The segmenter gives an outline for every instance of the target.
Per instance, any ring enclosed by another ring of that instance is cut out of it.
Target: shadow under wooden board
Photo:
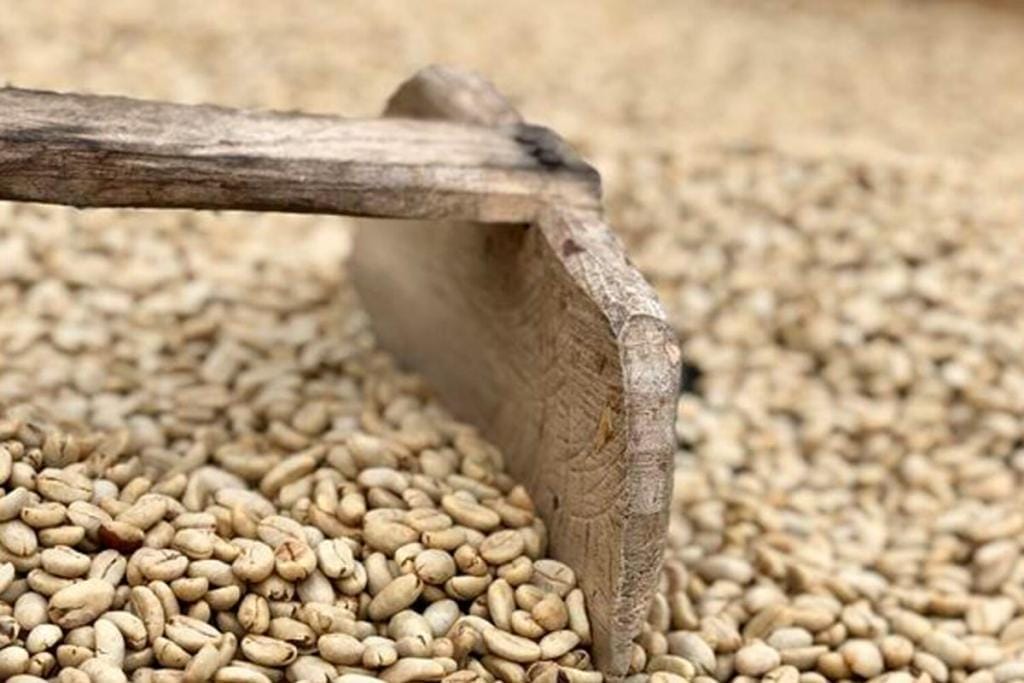
[[[0,199],[85,206],[257,210],[341,214],[403,220],[365,221],[358,227],[352,259],[355,282],[382,345],[426,378],[454,414],[469,421],[504,451],[509,472],[527,486],[549,528],[550,554],[574,568],[588,601],[596,663],[610,678],[621,678],[628,669],[631,643],[643,623],[660,567],[670,499],[674,413],[679,374],[679,347],[652,290],[630,263],[601,217],[599,176],[552,131],[525,123],[505,98],[480,76],[451,68],[428,67],[401,86],[379,120],[249,111],[0,88]]]

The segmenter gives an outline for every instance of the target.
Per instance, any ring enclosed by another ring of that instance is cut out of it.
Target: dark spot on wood
[[[703,375],[703,372],[700,367],[685,360],[681,363],[680,382],[680,394],[699,394],[698,384]]]
[[[587,251],[570,237],[563,242],[562,249],[563,257],[569,257],[582,252]]]
[[[552,509],[557,511],[560,507],[561,502],[559,496],[555,493],[552,500]]]

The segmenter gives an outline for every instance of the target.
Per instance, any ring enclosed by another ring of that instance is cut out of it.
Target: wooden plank
[[[510,473],[526,484],[549,528],[551,553],[575,569],[589,602],[597,663],[613,680],[627,673],[631,643],[643,623],[660,567],[670,496],[674,418],[679,372],[679,349],[653,292],[625,258],[620,245],[596,212],[553,204],[533,224],[489,225],[437,222],[413,225],[406,222],[368,223],[357,232],[353,255],[354,279],[382,343],[428,378],[447,406],[476,425],[505,452]],[[436,67],[420,74],[397,92],[388,109],[406,115],[443,116],[468,123],[510,122],[519,116],[485,81]]]
[[[116,97],[74,95],[5,88],[0,90],[0,198],[71,205],[263,210],[409,218],[451,218],[489,222],[527,221],[551,198],[576,206],[596,206],[599,197],[598,176],[550,131],[513,122],[500,128],[396,119],[356,120],[289,113],[258,112],[142,101]]]

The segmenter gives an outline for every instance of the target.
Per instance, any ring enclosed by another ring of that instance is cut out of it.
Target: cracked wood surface
[[[532,220],[543,205],[554,196],[573,205],[595,206],[598,177],[550,131],[516,122],[496,129],[445,122],[392,119],[359,120],[291,113],[256,112],[135,100],[118,97],[64,94],[6,88],[0,89],[0,199],[75,205],[260,210],[406,218],[453,218],[491,222]],[[565,163],[551,164],[556,149]]]
[[[590,607],[596,662],[613,680],[627,673],[631,643],[641,626],[660,570],[670,497],[675,402],[679,373],[679,349],[652,290],[626,260],[620,244],[596,212],[554,202],[529,223],[495,226],[454,222],[364,224],[357,234],[353,256],[354,278],[383,345],[422,373],[457,415],[474,423],[505,452],[508,470],[527,486],[549,528],[551,554],[576,570]],[[386,113],[448,119],[470,124],[506,126],[520,119],[517,112],[487,82],[471,74],[436,67],[425,70],[402,86],[391,100]]]

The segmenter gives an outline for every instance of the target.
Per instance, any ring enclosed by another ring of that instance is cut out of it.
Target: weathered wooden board
[[[359,120],[285,113],[247,112],[209,106],[192,106],[109,97],[62,94],[8,88],[0,89],[0,199],[76,205],[261,210],[416,218],[456,218],[488,222],[530,220],[551,197],[580,206],[595,206],[597,176],[579,160],[553,167],[537,139],[569,152],[553,133],[537,127],[514,124],[496,129],[435,121]]]
[[[532,223],[508,225],[453,223],[368,222],[357,234],[353,258],[355,280],[383,344],[428,377],[447,404],[505,450],[510,471],[527,485],[549,526],[552,554],[577,570],[591,610],[597,662],[612,677],[622,676],[628,667],[630,643],[643,622],[660,567],[670,494],[675,400],[680,352],[653,292],[627,261],[618,243],[597,212],[554,203]],[[463,123],[509,125],[519,114],[482,79],[436,67],[420,73],[393,96],[387,113],[445,118]]]

